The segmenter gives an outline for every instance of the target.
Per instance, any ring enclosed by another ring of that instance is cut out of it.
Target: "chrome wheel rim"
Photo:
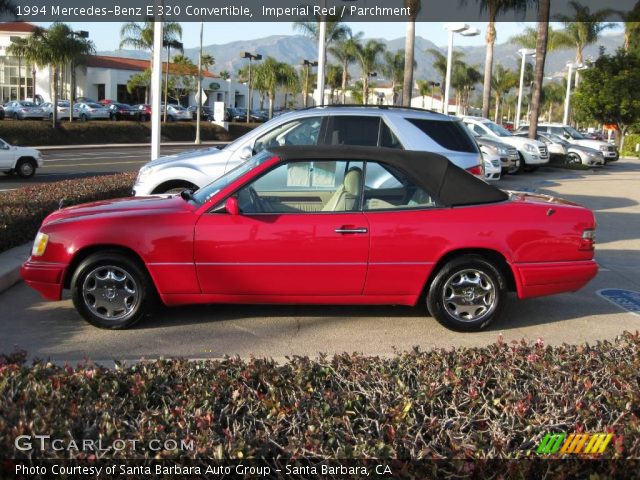
[[[34,170],[33,165],[29,162],[23,162],[20,167],[20,171],[22,175],[28,176],[32,174]]]
[[[576,154],[572,154],[574,153],[568,155],[570,165],[571,164],[581,164],[582,162],[580,157]]]
[[[443,306],[449,315],[462,322],[475,322],[491,315],[497,306],[497,290],[494,281],[483,271],[475,269],[465,269],[454,273],[446,280],[442,293]]]
[[[86,276],[82,286],[82,295],[85,306],[96,316],[106,321],[118,321],[130,315],[138,306],[140,299],[139,287],[133,276],[125,270],[119,267],[111,265],[106,265],[95,268]]]

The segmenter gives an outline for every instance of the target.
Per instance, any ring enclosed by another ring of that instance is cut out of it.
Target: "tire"
[[[583,164],[581,158],[578,154],[574,153],[568,153],[566,159],[567,164],[575,165],[579,164]]]
[[[149,314],[155,302],[155,291],[152,281],[147,273],[138,263],[122,253],[111,251],[92,254],[82,261],[73,274],[71,285],[72,300],[76,309],[87,322],[99,328],[115,330],[128,328]],[[92,292],[101,291],[100,298]]]
[[[37,168],[37,164],[34,159],[30,158],[24,158],[17,161],[15,171],[19,177],[24,179],[33,177],[35,173]]]
[[[17,113],[14,113],[12,117],[15,120],[20,120],[20,118]]]
[[[477,331],[484,328],[501,315],[507,292],[506,281],[503,274],[490,262],[478,255],[465,255],[453,259],[443,266],[437,274],[430,286],[427,296],[427,309],[440,323],[451,329],[459,331]],[[458,288],[459,303],[454,303],[455,288]]]
[[[526,163],[522,154],[520,152],[519,154],[520,160],[517,168],[513,173],[515,176],[524,172],[526,168]]]
[[[169,115],[167,118],[167,122],[175,122],[175,118],[173,116]]]
[[[111,115],[110,118],[111,121],[117,121],[118,119],[116,115]]]
[[[85,114],[81,114],[83,115],[80,115],[80,121],[85,122],[89,121],[88,120],[88,118]]]

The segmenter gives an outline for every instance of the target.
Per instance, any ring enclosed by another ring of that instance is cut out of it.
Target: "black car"
[[[106,106],[108,108],[111,120],[140,120],[140,111],[134,107],[127,104],[119,103],[112,103]]]
[[[206,106],[202,106],[201,113],[201,119],[207,121],[213,121],[214,119],[214,113],[212,109],[210,107]],[[197,118],[197,106],[191,106],[187,109],[192,113],[192,117],[195,121]]]
[[[0,107],[0,120],[3,120],[5,117],[5,111],[3,106],[1,104]]]

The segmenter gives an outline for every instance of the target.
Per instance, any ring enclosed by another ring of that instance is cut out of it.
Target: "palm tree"
[[[28,61],[42,68],[47,67],[52,68],[53,84],[53,102],[52,117],[53,127],[57,126],[57,111],[59,75],[61,68],[73,61],[77,61],[83,57],[94,53],[95,49],[92,42],[85,39],[78,39],[73,37],[73,32],[68,25],[55,22],[49,29],[37,28],[29,39],[28,51],[26,57]]]
[[[458,113],[460,105],[464,106],[463,110],[466,110],[466,105],[470,91],[476,83],[480,82],[482,76],[476,67],[470,66],[463,62],[458,62],[452,72],[452,86],[456,91],[456,103]]]
[[[283,108],[289,108],[287,96],[291,94],[294,98],[292,103],[295,103],[295,96],[301,89],[299,76],[294,67],[288,64],[283,62],[280,67],[280,85],[283,89],[285,94],[284,97]]]
[[[334,102],[334,98],[335,90],[341,86],[343,73],[342,67],[335,65],[328,65],[326,73],[326,83],[330,90],[330,103],[333,104]]]
[[[575,63],[582,64],[584,60],[583,51],[586,46],[596,43],[602,31],[615,26],[615,23],[605,22],[606,18],[615,13],[613,9],[602,9],[592,13],[588,6],[587,7],[576,1],[572,0],[567,3],[573,10],[572,16],[560,15],[557,16],[558,20],[562,21],[565,25],[566,32],[572,40],[576,48],[576,52]],[[579,74],[576,70],[576,85],[578,84],[579,78]]]
[[[378,55],[385,51],[386,47],[383,43],[375,40],[370,40],[364,45],[358,45],[357,50],[357,56],[362,72],[363,98],[362,100],[364,105],[368,104],[369,88],[369,77],[378,67]]]
[[[276,92],[279,87],[285,87],[290,88],[294,81],[297,81],[297,75],[293,67],[285,63],[277,61],[274,57],[267,57],[262,63],[255,68],[255,88],[266,92],[269,102],[269,118],[273,118],[273,111]]]
[[[209,54],[203,54],[201,58],[201,64],[202,68],[204,71],[208,71],[211,66],[215,65],[215,60],[213,56]]]
[[[573,41],[566,31],[562,30],[558,30],[549,25],[548,32],[547,52],[551,52],[560,49],[574,45]],[[527,49],[536,49],[537,45],[538,32],[537,28],[527,26],[521,34],[513,36],[509,39],[509,43],[513,43]]]
[[[334,46],[329,47],[329,51],[336,60],[339,61],[342,67],[342,80],[341,84],[342,98],[342,103],[344,104],[346,100],[347,83],[349,78],[349,73],[348,71],[349,65],[357,60],[357,47],[363,35],[363,31],[353,35],[348,35],[348,37],[336,42]]]
[[[447,56],[443,54],[439,49],[426,49],[426,53],[434,57],[434,60],[432,64],[433,68],[437,71],[440,76],[440,86],[441,94],[444,92],[447,66]],[[452,71],[458,65],[462,63],[462,58],[464,57],[464,53],[459,51],[452,51]]]
[[[415,66],[414,56],[415,48],[415,21],[421,7],[421,0],[404,0],[405,7],[409,7],[410,15],[407,24],[405,42],[405,60],[403,63],[403,71],[402,106],[410,106],[413,87],[413,73]],[[394,92],[394,104],[395,102],[395,90]]]
[[[125,23],[121,28],[120,33],[121,40],[119,47],[120,49],[128,47],[138,50],[146,50],[152,53],[154,42],[153,36],[155,23],[154,21],[147,21],[142,23],[134,22]],[[180,24],[176,22],[167,22],[163,24],[163,44],[180,40],[182,36],[182,28]]]
[[[631,51],[640,52],[640,1],[635,4],[635,6],[629,12],[616,12],[621,16],[625,26],[624,41],[624,50],[628,52]]]
[[[381,70],[384,75],[392,83],[393,103],[395,106],[397,102],[397,92],[396,90],[403,81],[405,72],[405,53],[402,49],[396,52],[385,51],[383,57],[383,62],[381,66]]]
[[[545,64],[549,41],[550,0],[539,0],[538,5],[538,28],[537,35],[535,69],[529,119],[529,128],[528,135],[530,139],[535,139],[537,135],[537,131],[538,119],[540,114]]]
[[[542,104],[547,110],[547,122],[552,122],[554,106],[561,104],[565,98],[566,88],[559,82],[550,82],[543,86],[542,93]]]
[[[224,80],[227,80],[231,78],[231,76],[230,72],[226,70],[223,70],[219,72],[219,76]]]
[[[496,102],[494,119],[495,123],[500,123],[501,117],[500,113],[501,103],[503,96],[507,95],[511,89],[518,85],[518,78],[516,72],[506,68],[500,64],[496,64],[492,77],[492,88],[495,93]]]
[[[11,42],[6,49],[6,53],[16,57],[18,61],[18,86],[17,99],[19,102],[22,98],[21,92],[22,84],[22,59],[25,58],[28,52],[28,47],[29,43],[27,38],[17,37],[19,38],[12,38]],[[26,98],[26,81],[25,84],[25,93],[24,97]],[[33,87],[35,90],[35,83]]]
[[[480,5],[480,12],[488,12],[488,24],[485,38],[486,44],[486,50],[484,71],[483,92],[483,103],[482,114],[486,119],[489,115],[491,99],[491,79],[493,67],[493,60],[494,46],[497,35],[495,25],[497,16],[512,10],[525,10],[529,0],[478,0]]]

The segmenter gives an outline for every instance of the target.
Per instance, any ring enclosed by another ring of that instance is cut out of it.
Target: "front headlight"
[[[525,146],[524,147],[527,152],[534,153],[538,153],[538,151],[535,145],[531,144],[525,144]]]
[[[507,148],[498,148],[498,154],[501,156],[508,156],[509,154],[509,152]]]
[[[38,232],[35,239],[32,249],[31,256],[42,256],[44,253],[48,243],[49,237],[46,233]]]
[[[604,145],[603,145],[599,147],[599,150],[603,152],[606,152],[608,150],[608,146]]]
[[[139,183],[143,181],[149,176],[153,173],[155,172],[155,167],[143,166],[140,170],[138,176],[135,183]]]

